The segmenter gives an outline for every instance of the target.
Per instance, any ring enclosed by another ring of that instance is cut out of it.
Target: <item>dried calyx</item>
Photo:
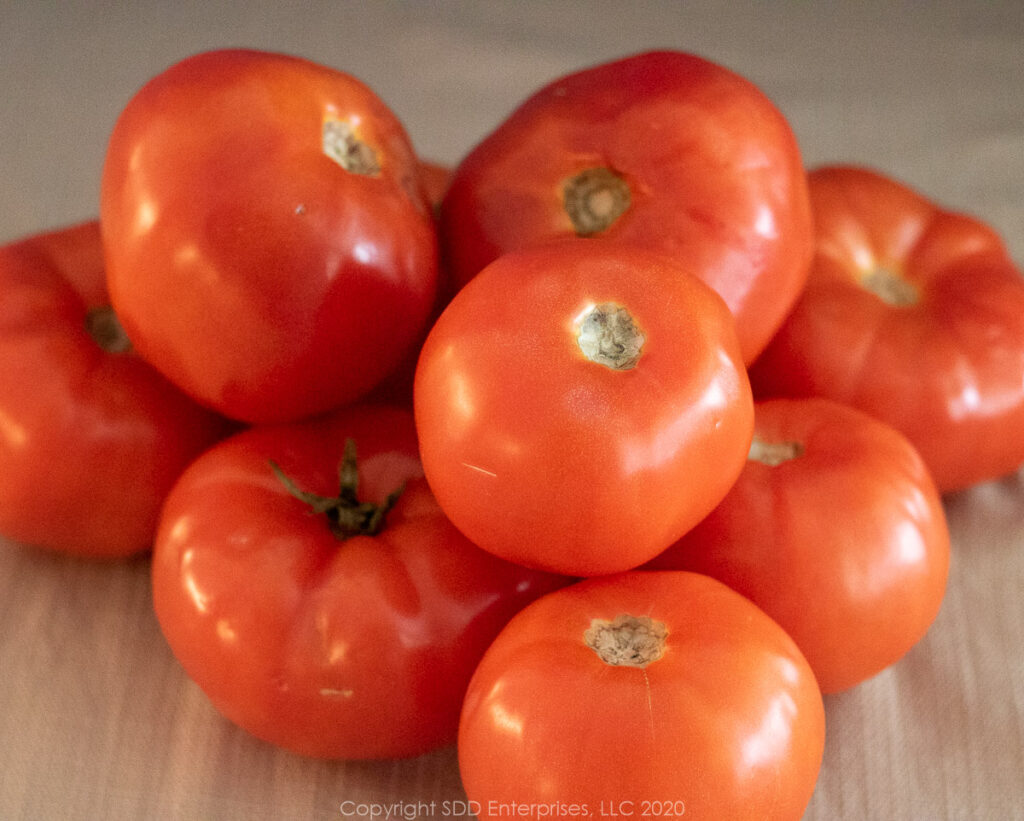
[[[576,329],[576,340],[580,349],[589,360],[615,370],[628,370],[634,368],[639,361],[645,340],[645,336],[627,309],[613,303],[605,303],[591,307],[578,319]]]
[[[368,176],[375,176],[380,173],[381,168],[375,151],[371,146],[359,139],[351,125],[345,121],[328,118],[322,124],[322,150],[325,155],[350,173]]]
[[[668,633],[665,625],[646,616],[635,616],[621,613],[612,620],[593,619],[590,626],[584,633],[584,642],[607,664],[613,666],[625,666],[642,668],[659,659],[664,654]]]
[[[599,233],[609,228],[630,207],[631,195],[629,186],[622,177],[605,167],[596,167],[583,170],[566,181],[563,188],[564,208],[571,221],[576,234],[584,238]]]
[[[763,440],[754,436],[748,454],[748,460],[758,462],[773,467],[802,456],[804,452],[804,447],[801,442],[791,441],[776,442]]]
[[[124,329],[111,306],[102,306],[88,310],[84,321],[86,330],[99,347],[109,353],[115,354],[126,353],[132,349],[132,344]]]
[[[897,307],[902,307],[916,304],[920,298],[920,293],[914,284],[899,274],[884,268],[878,268],[861,277],[860,282],[861,287],[875,295],[886,304]]]

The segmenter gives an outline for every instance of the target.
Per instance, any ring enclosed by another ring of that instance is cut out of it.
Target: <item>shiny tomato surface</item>
[[[199,54],[174,65],[147,83],[129,102],[113,128],[103,173],[101,211],[111,296],[130,336],[148,360],[189,393],[227,415],[249,422],[284,421],[321,412],[365,394],[393,369],[420,337],[435,298],[437,274],[437,234],[412,147],[398,119],[370,89],[351,76],[297,58],[253,51],[227,50]]]
[[[106,288],[98,223],[92,221],[22,239],[0,248],[0,532],[9,539],[49,549],[89,557],[118,557],[150,549],[162,499],[182,470],[197,454],[228,431],[227,422],[192,402],[135,354],[111,310]]]
[[[852,687],[899,660],[925,634],[938,613],[945,591],[950,559],[950,540],[941,498],[921,457],[905,438],[889,426],[857,410],[827,400],[809,399],[763,401],[755,406],[755,433],[747,465],[723,502],[704,520],[647,567],[689,570],[713,576],[752,600],[787,631],[804,653],[823,691],[835,692]]]
[[[749,601],[710,577],[679,571],[628,573],[587,580],[544,597],[522,610],[504,629],[486,653],[469,686],[459,727],[458,752],[462,782],[482,821],[517,815],[535,819],[577,815],[615,819],[658,817],[710,821],[797,821],[813,793],[822,757],[825,727],[822,698],[809,666],[788,634]]]
[[[397,409],[356,405],[309,422],[255,427],[229,438],[203,455],[187,470],[168,497],[154,553],[152,570],[155,610],[162,629],[175,655],[218,710],[254,735],[300,754],[326,758],[384,758],[415,755],[454,740],[463,693],[478,659],[505,622],[525,603],[565,582],[560,578],[508,564],[472,546],[443,515],[423,479],[411,412]],[[348,439],[355,443],[355,476],[338,476]],[[315,515],[314,505],[349,493],[345,503]],[[304,501],[293,492],[318,495]]]
[[[1024,278],[995,232],[977,219],[942,208],[901,183],[869,169],[838,166],[816,169],[809,177],[816,224],[815,257],[807,288],[788,320],[750,373],[757,396],[821,396],[860,408],[903,432],[920,452],[942,491],[951,491],[1009,473],[1024,463]]]
[[[735,315],[742,352],[748,363],[761,351],[795,301],[806,278],[811,255],[811,225],[806,180],[796,140],[784,116],[755,84],[723,67],[691,54],[656,50],[595,66],[556,80],[534,93],[458,164],[442,205],[442,239],[455,282],[461,286],[503,252],[558,238],[595,235],[668,254],[718,292]]]
[[[731,315],[717,294],[669,258],[633,247],[601,240],[576,239],[510,253],[490,265],[457,294],[428,334],[415,375],[414,402],[425,473],[443,509],[474,543],[506,559],[571,575],[595,575],[628,569],[652,558],[708,513],[724,496],[744,464],[753,426],[752,401]]]

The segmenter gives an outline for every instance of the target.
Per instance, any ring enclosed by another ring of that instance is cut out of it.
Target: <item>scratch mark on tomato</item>
[[[655,724],[653,710],[653,704],[652,693],[649,678],[646,669],[642,669],[643,676],[646,689],[647,705],[649,717],[650,732],[652,744],[653,744],[655,737]]]
[[[494,478],[498,477],[496,473],[481,467],[464,462],[460,463],[466,467],[473,470]]]

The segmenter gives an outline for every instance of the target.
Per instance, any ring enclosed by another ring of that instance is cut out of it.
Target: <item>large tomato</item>
[[[1024,462],[1024,279],[995,231],[977,220],[942,208],[898,182],[862,167],[829,167],[815,170],[809,177],[816,224],[816,255],[807,287],[795,310],[750,373],[757,396],[823,396],[862,409],[903,432],[921,453],[941,491],[950,491],[1011,472]]]
[[[556,80],[530,97],[458,164],[442,205],[442,239],[454,279],[460,286],[503,252],[542,241],[573,236],[599,236],[668,253],[716,290],[736,316],[741,349],[747,363],[760,352],[795,301],[806,278],[811,252],[811,224],[805,176],[794,135],[782,114],[756,86],[731,71],[691,54],[658,50],[603,64]]]
[[[130,101],[113,128],[103,173],[101,214],[112,299],[131,339],[153,364],[193,396],[231,416],[248,421],[286,420],[319,412],[361,396],[388,374],[420,337],[436,294],[437,236],[416,158],[401,124],[371,90],[352,77],[297,58],[259,52],[234,50],[203,53],[185,60],[152,79]]]
[[[133,352],[110,308],[106,291],[99,228],[95,221],[23,239],[0,248],[0,533],[17,541],[83,556],[114,557],[150,549],[162,500],[180,472],[194,457],[228,429],[225,421],[189,400]]]
[[[518,608],[563,580],[501,561],[471,545],[442,514],[422,477],[411,413],[394,408],[354,406],[314,421],[252,428],[220,443],[193,463],[168,496],[155,548],[152,567],[155,610],[165,636],[181,664],[223,714],[258,737],[302,754],[331,758],[377,758],[413,755],[454,740],[462,696],[477,661],[493,637]]]
[[[709,516],[648,566],[690,570],[713,576],[751,599],[792,635],[812,667],[823,692],[834,692],[853,686],[897,661],[922,637],[935,618],[944,596],[950,556],[949,535],[940,496],[919,454],[899,432],[861,412],[824,399],[771,400],[755,405],[755,434],[748,462],[734,488]]]
[[[822,756],[825,729],[822,698],[809,666],[788,634],[749,601],[710,577],[678,571],[630,573],[587,580],[539,599],[513,618],[485,654],[469,685],[459,728],[458,757],[465,790],[481,821],[515,816],[528,819],[582,817],[617,819],[664,818],[715,821],[799,819],[813,792]]]
[[[428,334],[415,375],[414,402],[425,473],[443,509],[474,543],[507,559],[572,575],[595,575],[633,568],[663,550],[717,505],[742,469],[753,430],[753,404],[730,313],[719,296],[668,257],[608,241],[575,239],[510,253],[493,263],[457,294]]]

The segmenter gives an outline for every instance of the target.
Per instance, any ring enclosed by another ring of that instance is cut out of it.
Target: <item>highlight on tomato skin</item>
[[[154,608],[162,631],[176,658],[221,714],[256,737],[301,755],[327,759],[383,759],[418,755],[454,741],[462,697],[476,663],[497,632],[520,607],[570,580],[507,563],[473,546],[444,516],[423,478],[411,412],[399,408],[358,404],[301,423],[255,426],[217,444],[192,463],[168,495],[154,549],[152,572]]]
[[[392,371],[420,339],[438,292],[438,234],[418,159],[400,120],[366,84],[351,75],[294,56],[244,49],[223,49],[192,55],[151,78],[126,104],[111,131],[101,180],[100,209],[112,302],[141,353],[182,390],[226,415],[247,423],[281,422],[311,416],[364,397]]]
[[[1024,275],[995,231],[978,219],[944,208],[899,181],[871,169],[852,166],[826,166],[810,172],[809,183],[815,218],[815,256],[806,288],[789,317],[750,372],[756,398],[821,396],[861,409],[901,431],[921,453],[941,492],[950,492],[1012,473],[1024,463]]]
[[[164,496],[191,459],[231,430],[229,422],[187,398],[138,355],[111,308],[106,286],[99,225],[93,220],[29,236],[0,248],[0,534],[19,543],[84,558],[115,559],[150,550]]]
[[[569,237],[597,237],[667,254],[679,260],[722,297],[735,317],[744,361],[750,363],[760,353],[795,302],[807,278],[812,246],[812,227],[805,172],[796,138],[784,115],[758,87],[737,73],[693,54],[663,50],[635,54],[580,70],[554,80],[531,95],[457,164],[441,206],[441,241],[455,284],[461,287],[492,261],[510,251]]]
[[[687,570],[711,575],[746,596],[786,629],[806,656],[824,693],[849,689],[899,661],[928,632],[943,602],[950,562],[950,538],[941,498],[921,457],[901,433],[860,411],[822,398],[770,400],[756,403],[754,438],[746,467],[725,499],[703,521],[645,567],[655,569]]]
[[[553,807],[572,803],[586,808],[591,817],[620,815],[611,808],[634,807],[637,816],[646,802],[658,802],[661,817],[687,819],[768,819],[798,821],[812,796],[821,764],[826,730],[823,700],[811,670],[792,638],[750,601],[711,577],[683,571],[640,571],[589,579],[541,597],[514,616],[485,653],[469,685],[460,720],[458,746],[460,774],[468,798],[478,806],[480,821],[507,817],[508,807],[518,804],[525,819],[551,817]]]
[[[572,239],[510,253],[491,264],[456,295],[430,331],[419,358],[414,381],[414,407],[426,479],[449,518],[475,544],[507,560],[571,576],[588,576],[627,570],[652,558],[708,513],[725,494],[744,464],[753,426],[753,404],[732,317],[720,297],[671,258],[600,239]]]

